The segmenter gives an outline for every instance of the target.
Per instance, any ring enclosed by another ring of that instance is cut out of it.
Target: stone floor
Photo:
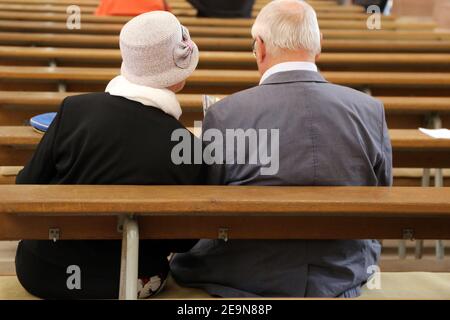
[[[422,259],[418,260],[414,258],[414,241],[407,241],[407,255],[406,259],[399,259],[397,253],[397,247],[398,241],[394,240],[385,240],[383,243],[383,252],[381,262],[381,270],[387,272],[415,272],[419,271],[438,272],[450,272],[450,241],[446,241],[446,256],[444,260],[437,260],[434,255],[435,249],[433,240],[428,240],[424,242],[424,255]],[[14,259],[17,242],[13,241],[0,241],[0,275],[15,275]]]

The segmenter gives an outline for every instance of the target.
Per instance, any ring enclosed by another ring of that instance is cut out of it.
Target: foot
[[[141,299],[147,299],[156,295],[160,292],[161,292],[164,287],[167,280],[167,275],[165,276],[161,274],[160,275],[156,275],[149,278],[139,278],[138,281],[138,298]]]

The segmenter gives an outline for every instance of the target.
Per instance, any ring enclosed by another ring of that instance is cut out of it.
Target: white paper
[[[202,97],[203,107],[203,111],[205,116],[207,112],[210,107],[217,102],[220,101],[220,98],[214,96],[204,95]]]
[[[431,137],[438,139],[450,139],[450,130],[448,129],[431,129],[419,128],[420,131],[425,134]]]

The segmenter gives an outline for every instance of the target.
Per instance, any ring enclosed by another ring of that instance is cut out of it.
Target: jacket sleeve
[[[55,143],[59,127],[60,126],[63,102],[61,107],[55,118],[42,138],[35,151],[31,159],[25,167],[21,170],[16,178],[16,184],[49,184],[56,175],[56,167],[54,155]]]
[[[392,148],[387,123],[386,123],[384,107],[385,106],[381,105],[382,110],[381,127],[382,127],[381,132],[380,155],[379,160],[375,168],[375,170],[378,180],[378,186],[392,186],[393,182],[392,165]]]

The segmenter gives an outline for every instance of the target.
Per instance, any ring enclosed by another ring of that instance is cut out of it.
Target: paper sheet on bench
[[[434,138],[441,139],[450,139],[450,130],[448,129],[429,129],[419,128],[420,131]]]

